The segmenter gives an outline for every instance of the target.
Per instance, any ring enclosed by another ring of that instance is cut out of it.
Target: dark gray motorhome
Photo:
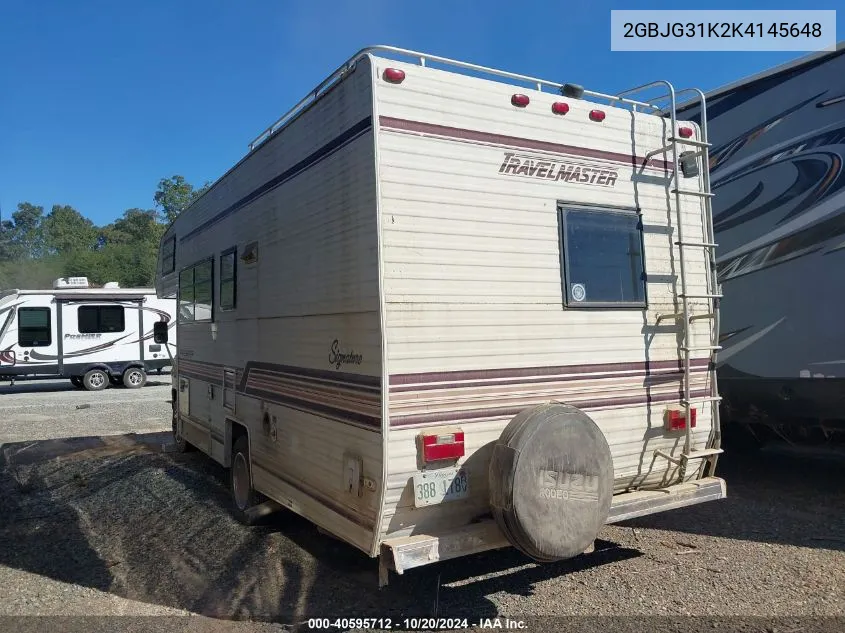
[[[714,219],[719,277],[723,292],[718,376],[727,433],[736,421],[751,428],[804,439],[814,436],[829,438],[833,430],[845,431],[845,213],[845,45],[841,42],[835,51],[811,55],[716,90],[707,95]],[[699,104],[693,103],[679,110],[679,118],[700,122]]]

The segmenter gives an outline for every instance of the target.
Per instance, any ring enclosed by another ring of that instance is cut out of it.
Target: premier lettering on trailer
[[[498,173],[502,175],[533,178],[553,182],[563,182],[605,187],[614,187],[619,174],[616,170],[574,161],[551,160],[545,157],[506,152]]]

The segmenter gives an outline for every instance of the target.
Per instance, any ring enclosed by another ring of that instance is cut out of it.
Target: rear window
[[[561,230],[561,248],[565,287],[564,300],[567,307],[646,307],[644,256],[642,226],[639,214],[635,210],[561,205],[559,211]]]

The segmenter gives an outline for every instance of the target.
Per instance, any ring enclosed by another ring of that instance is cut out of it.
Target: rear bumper
[[[499,548],[511,546],[493,519],[488,519],[439,536],[422,534],[382,541],[380,563],[384,572],[391,570],[401,574],[406,570],[432,563]],[[726,486],[723,478],[709,477],[695,481],[676,485],[653,491],[635,491],[614,496],[607,523],[615,523],[646,515],[719,499],[726,498]],[[382,573],[382,583],[386,583],[386,573]]]

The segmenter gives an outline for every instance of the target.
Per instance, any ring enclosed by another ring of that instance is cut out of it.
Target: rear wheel
[[[85,389],[91,391],[99,391],[105,389],[109,383],[109,376],[103,369],[92,369],[87,372],[82,379],[82,383]]]
[[[230,472],[230,488],[234,504],[234,514],[239,521],[248,525],[254,522],[247,514],[248,509],[260,503],[260,496],[252,487],[251,467],[248,438],[245,434],[235,440],[232,451],[232,458]]]
[[[131,367],[126,369],[122,377],[122,381],[125,387],[133,389],[141,388],[146,384],[147,378],[145,371],[139,367]]]

